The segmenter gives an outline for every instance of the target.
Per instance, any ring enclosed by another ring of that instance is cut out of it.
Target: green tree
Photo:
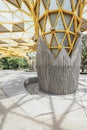
[[[9,65],[8,58],[3,58],[1,59],[0,60],[0,67],[3,69],[9,69]]]
[[[81,62],[81,66],[83,72],[84,70],[84,66],[86,66],[87,64],[87,35],[84,35],[82,38],[82,51]]]
[[[27,61],[23,58],[11,57],[8,57],[0,59],[0,68],[5,69],[23,69],[28,68],[28,66]]]
[[[24,68],[22,69],[28,68],[28,64],[26,60],[24,58],[20,58],[22,59],[19,59],[19,68]]]
[[[8,59],[9,65],[9,69],[18,69],[19,65],[19,63],[18,58],[12,58],[14,57]]]

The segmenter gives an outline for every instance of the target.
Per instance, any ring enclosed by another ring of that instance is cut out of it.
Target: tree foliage
[[[1,59],[0,60],[0,68],[5,69],[23,69],[28,68],[28,66],[27,61],[23,58],[18,58],[14,57],[8,58],[10,57],[6,57]]]
[[[82,38],[82,50],[81,63],[81,68],[83,69],[85,65],[86,67],[87,63],[87,35],[84,35]],[[82,71],[83,71],[83,70],[82,69]]]

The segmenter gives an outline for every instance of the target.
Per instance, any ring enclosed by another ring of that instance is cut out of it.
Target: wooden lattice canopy
[[[78,35],[78,31],[80,30],[82,14],[83,4],[83,0],[38,0],[37,10],[38,14],[39,33],[44,39],[54,56],[56,57],[59,53],[62,48],[65,48],[67,51],[69,55],[70,55],[73,49],[77,39]]]
[[[19,57],[25,56],[27,52],[36,51],[37,42],[36,44],[34,40],[35,40],[36,36],[38,39],[38,34],[42,35],[47,45],[50,49],[54,56],[56,57],[61,49],[64,47],[67,51],[69,55],[70,55],[73,49],[75,43],[78,36],[78,30],[80,29],[81,23],[82,10],[83,6],[83,2],[85,1],[84,7],[83,20],[84,21],[84,14],[87,14],[87,4],[86,0],[0,0],[0,55],[1,57],[6,56],[21,56]],[[87,21],[83,22],[82,21],[82,26],[81,30],[84,31],[84,24],[86,27]]]
[[[33,14],[33,7],[34,5],[33,0],[32,1],[32,3],[30,3],[30,0],[29,1],[23,0],[0,0],[0,54],[2,54],[1,57],[6,56],[22,56],[26,55],[26,51],[27,52],[35,51],[36,47],[35,43],[32,39],[32,38],[35,34],[35,28]]]
[[[81,30],[82,32],[87,31],[87,0],[85,0],[85,2],[83,8],[83,13],[81,26]]]

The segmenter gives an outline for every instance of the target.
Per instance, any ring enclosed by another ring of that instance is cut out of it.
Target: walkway
[[[87,75],[80,75],[80,81],[79,88],[76,94],[69,95],[63,96],[59,96],[49,95],[39,92],[37,86],[34,86],[34,90],[32,94],[27,92],[23,85],[25,80],[29,78],[30,77],[36,76],[36,73],[34,72],[13,71],[2,71],[1,69],[0,74],[0,130],[87,130]],[[31,90],[30,88],[29,91]]]

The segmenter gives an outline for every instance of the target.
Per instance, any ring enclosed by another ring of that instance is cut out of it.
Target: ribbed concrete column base
[[[63,48],[59,54],[56,59],[54,57],[44,42],[42,38],[40,38],[39,41],[37,51],[36,62],[37,60],[37,69],[38,79],[39,85],[41,90],[46,92],[49,93],[62,95],[66,94],[70,94],[76,92],[76,91],[78,87],[78,83],[80,67],[80,60],[81,48],[80,50],[81,44],[81,40],[80,38],[78,39],[75,47],[71,56],[69,57],[65,49]]]

